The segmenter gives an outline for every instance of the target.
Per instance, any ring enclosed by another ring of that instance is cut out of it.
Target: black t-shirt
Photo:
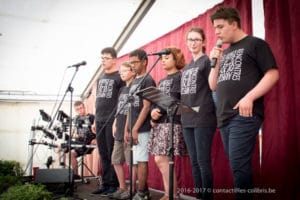
[[[233,108],[241,98],[245,96],[250,90],[254,88],[261,79],[266,71],[272,68],[276,68],[276,62],[270,48],[266,42],[261,39],[252,36],[248,36],[233,44],[227,49],[223,53],[220,63],[220,69],[217,86],[217,107],[218,127],[222,127],[226,125],[229,119],[239,113],[238,109],[233,110]],[[254,102],[253,112],[264,118],[264,113],[263,96]]]
[[[199,112],[184,112],[181,114],[182,126],[187,128],[204,127],[216,127],[216,119],[214,103],[212,97],[212,92],[210,89],[208,82],[208,78],[210,71],[210,61],[207,55],[203,55],[195,61],[193,60],[186,66],[183,68],[181,80],[181,102],[185,105],[192,107],[199,107]]]
[[[108,74],[104,73],[99,77],[97,81],[96,98],[96,121],[99,122],[106,122],[110,116],[115,114],[119,92],[120,88],[124,86],[125,82],[121,80],[119,73],[118,74],[118,71]],[[111,117],[108,122],[113,122],[114,118],[115,117]]]
[[[156,86],[156,84],[152,77],[149,74],[145,79],[141,85],[139,84],[143,77],[140,77],[133,80],[131,85],[130,92],[131,93],[135,92],[142,89],[147,88],[151,86]],[[140,97],[136,95],[134,95],[134,101],[132,106],[131,121],[131,127],[133,127],[142,109],[143,105],[143,99]],[[151,118],[149,113],[146,119],[143,124],[139,129],[138,132],[143,132],[150,131],[151,129],[150,120]],[[139,86],[140,86],[137,91],[136,88]]]
[[[118,115],[116,117],[116,131],[115,140],[119,141],[123,141],[124,137],[124,129],[125,127],[128,110],[129,104],[127,101],[130,87],[125,86],[121,88],[120,93],[118,100],[118,107],[117,111]]]
[[[95,139],[95,135],[96,136],[92,131],[91,126],[93,125],[95,118],[96,117],[92,114],[88,114],[84,116],[77,115],[74,119],[74,122],[76,130],[77,135],[78,133],[78,138],[75,139],[75,141],[81,142],[86,144],[90,144],[93,139]]]
[[[180,71],[173,74],[168,75],[163,79],[159,81],[158,85],[158,89],[164,93],[166,95],[173,97],[179,101],[180,101],[180,87],[181,77],[181,73]],[[164,123],[169,122],[168,116],[167,115],[167,111],[162,109],[163,108],[159,108],[162,115],[158,120],[155,121],[158,123]],[[174,123],[179,124],[181,123],[181,116],[179,115],[175,115],[174,118]],[[156,107],[155,105],[154,108]]]

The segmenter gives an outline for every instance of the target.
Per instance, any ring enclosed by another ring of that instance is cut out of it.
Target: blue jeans
[[[197,198],[208,199],[212,199],[213,195],[213,177],[211,161],[211,150],[212,142],[216,127],[207,127],[203,128],[197,127],[199,128],[183,128],[183,134],[184,138],[189,154],[192,167],[192,173],[195,187],[194,190]]]
[[[235,191],[235,195],[236,199],[253,199],[253,195],[251,192],[247,192],[248,190],[253,188],[252,171],[252,161],[253,153],[256,142],[256,137],[259,131],[262,121],[261,117],[255,115],[252,117],[244,117],[237,115],[230,119],[229,124],[225,126],[220,129],[225,152],[229,160],[231,169],[233,174]]]

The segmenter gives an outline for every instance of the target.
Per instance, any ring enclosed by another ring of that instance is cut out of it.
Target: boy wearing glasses
[[[132,104],[132,112],[127,115],[131,117],[131,124],[128,124],[128,117],[126,124],[124,140],[128,143],[130,138],[129,127],[130,127],[132,131],[133,151],[133,164],[137,166],[138,182],[138,190],[136,194],[133,198],[135,200],[143,200],[150,199],[150,196],[147,183],[148,173],[148,163],[149,157],[148,153],[147,148],[148,141],[151,128],[150,121],[150,109],[151,103],[148,101],[134,94],[134,101]],[[145,78],[148,61],[147,55],[145,51],[141,49],[133,50],[129,55],[129,61],[132,65],[132,69],[136,74],[136,78],[132,82],[130,92],[132,94],[137,91],[151,86],[156,86],[155,82],[152,77],[148,74]]]
[[[104,73],[101,74],[97,81],[96,96],[96,112],[95,117],[96,127],[96,136],[99,154],[101,159],[102,169],[102,178],[103,184],[95,191],[91,194],[98,194],[107,195],[111,193],[115,192],[119,184],[111,161],[111,157],[114,143],[114,139],[112,135],[112,126],[116,109],[118,96],[119,96],[120,88],[124,86],[125,84],[121,78],[116,64],[117,59],[117,54],[114,48],[110,47],[106,47],[101,52],[101,57],[102,61],[101,66],[103,67]]]

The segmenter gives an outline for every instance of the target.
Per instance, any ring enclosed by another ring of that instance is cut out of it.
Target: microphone
[[[217,62],[217,58],[212,58],[211,63],[211,68],[215,68]],[[221,48],[222,46],[222,41],[220,38],[217,40],[216,47]]]
[[[86,65],[86,61],[82,61],[82,62],[69,66],[66,68],[78,67],[84,65]]]
[[[158,52],[147,54],[148,56],[157,55],[161,56],[162,55],[168,55],[172,52],[168,49],[164,50]]]
[[[44,110],[40,109],[39,112],[40,110],[40,115],[41,115],[43,120],[47,122],[50,122],[51,120],[51,116],[47,114]]]

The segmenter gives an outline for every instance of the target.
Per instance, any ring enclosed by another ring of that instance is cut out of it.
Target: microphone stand
[[[174,146],[173,142],[174,130],[174,116],[175,116],[178,109],[178,105],[176,104],[172,104],[167,110],[167,115],[169,116],[170,122],[170,133],[169,150],[169,200],[173,200],[174,197],[173,196],[174,178]]]
[[[34,129],[35,125],[35,121],[33,121],[33,124],[31,128],[29,143],[30,146],[28,158],[28,162],[25,169],[26,172],[28,168],[29,177],[32,177],[33,173],[33,161],[34,149],[34,145],[33,147],[35,140],[34,142],[35,138],[35,127]]]
[[[70,102],[69,127],[68,147],[69,148],[68,157],[69,155],[68,168],[68,175],[69,191],[71,195],[73,191],[73,190],[72,178],[73,177],[71,174],[71,147],[72,129],[72,120],[73,94],[73,90],[72,83],[78,71],[79,66],[75,66],[76,68],[71,79],[65,92],[62,99],[61,100],[59,105],[53,118],[49,125],[49,127],[50,129],[59,111],[66,96],[69,91],[70,93]]]

